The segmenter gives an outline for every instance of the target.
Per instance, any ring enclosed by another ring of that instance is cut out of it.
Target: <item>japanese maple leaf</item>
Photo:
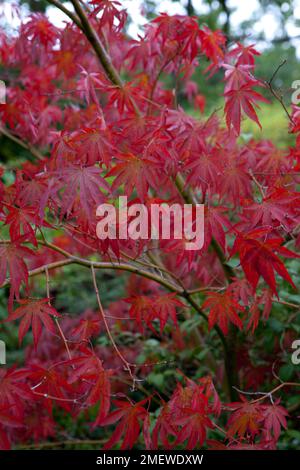
[[[240,159],[240,156],[236,152],[232,151],[222,171],[222,175],[220,175],[218,185],[218,191],[221,198],[226,199],[230,199],[232,203],[236,206],[239,202],[242,197],[250,197],[252,193],[251,180],[249,176],[246,171],[246,163]]]
[[[91,220],[95,214],[95,209],[99,204],[103,202],[104,198],[101,188],[109,192],[110,192],[110,187],[101,175],[101,169],[94,166],[83,167],[75,165],[60,170],[57,174],[61,182],[61,188],[64,188],[63,194],[61,195],[62,215],[69,214],[77,200],[86,214],[88,220]]]
[[[176,298],[176,294],[170,293],[172,294],[167,294],[157,295],[156,297],[140,296],[134,296],[125,300],[126,302],[131,304],[129,315],[136,320],[141,332],[143,331],[143,322],[155,332],[151,324],[153,320],[157,318],[160,323],[160,332],[161,334],[169,318],[171,318],[176,327],[177,325],[177,316],[176,307],[184,307],[184,304]]]
[[[110,409],[111,389],[109,377],[112,375],[112,371],[108,371],[104,369],[97,374],[96,380],[85,402],[88,406],[99,405],[98,412],[96,419],[93,424],[93,428],[101,424],[108,414]]]
[[[217,176],[219,172],[216,159],[211,155],[208,150],[199,153],[199,152],[196,153],[191,149],[193,153],[186,166],[185,169],[189,172],[186,183],[194,187],[201,187],[205,193],[208,189],[209,185],[215,185],[217,182]],[[185,151],[187,151],[188,146],[185,146]],[[191,142],[188,144],[191,145]]]
[[[6,321],[12,321],[22,319],[19,328],[19,343],[21,344],[25,335],[31,326],[33,335],[34,345],[36,348],[42,332],[42,325],[49,331],[54,334],[56,333],[56,328],[54,323],[52,317],[56,318],[61,316],[52,306],[48,304],[49,300],[47,297],[43,299],[22,299],[18,301],[20,305],[14,312],[10,314]]]
[[[237,64],[235,65],[223,64],[223,68],[225,68],[225,75],[224,80],[225,78],[226,84],[224,90],[225,93],[232,90],[238,90],[242,86],[247,84],[250,82],[253,86],[254,84],[259,85],[260,83],[251,75],[251,71],[253,67],[249,65],[243,65]]]
[[[169,439],[170,436],[175,437],[178,435],[178,427],[175,423],[173,414],[168,403],[164,403],[159,415],[154,426],[152,434],[152,445],[154,449],[158,449],[158,444],[160,439],[163,446],[163,448],[167,450],[172,448],[172,444]]]
[[[296,288],[290,276],[283,263],[276,254],[276,252],[284,256],[291,258],[299,258],[300,256],[293,252],[282,246],[283,238],[267,238],[270,229],[255,229],[245,235],[241,234],[238,235],[231,251],[231,256],[238,252],[240,256],[240,262],[243,269],[248,280],[255,290],[258,282],[260,275],[270,287],[274,294],[278,296],[276,286],[274,271],[275,271],[295,288]]]
[[[203,251],[207,251],[207,250],[210,245],[212,238],[216,238],[215,239],[221,247],[224,253],[226,248],[226,239],[225,234],[224,227],[228,226],[229,222],[223,214],[227,208],[223,207],[205,206],[204,211],[204,219],[206,222],[204,225],[204,245],[202,249]]]
[[[256,81],[250,81],[237,89],[232,89],[228,91],[224,94],[225,98],[225,106],[226,122],[229,130],[232,126],[238,136],[240,133],[240,127],[242,111],[252,120],[257,123],[261,129],[261,126],[254,107],[258,107],[257,102],[262,102],[269,103],[269,101],[260,94],[258,92],[254,91],[252,87],[257,84]]]
[[[205,395],[208,399],[212,399],[212,403],[210,404],[210,408],[213,413],[217,416],[219,416],[221,412],[221,402],[218,394],[215,387],[211,376],[205,376],[200,379],[199,380],[199,385],[195,384],[196,387],[200,387],[201,392],[205,394]]]
[[[88,341],[92,336],[96,336],[99,333],[100,329],[100,322],[101,321],[88,318],[86,319],[81,319],[79,323],[72,331],[72,335],[76,336],[77,337],[79,341]]]
[[[37,246],[35,232],[32,226],[33,225],[45,226],[50,227],[50,225],[40,219],[34,207],[24,206],[18,207],[8,206],[8,213],[5,219],[5,224],[9,224],[9,230],[10,236],[12,241],[17,240],[22,236],[23,240],[30,241],[33,245]]]
[[[10,441],[8,437],[9,433],[8,432],[8,428],[16,428],[24,426],[23,422],[18,418],[8,413],[8,411],[6,407],[0,407],[0,449],[3,450],[9,450],[11,446]]]
[[[14,295],[19,300],[19,292],[22,282],[27,286],[28,284],[28,270],[24,258],[33,256],[34,252],[30,249],[21,245],[22,238],[10,243],[0,244],[0,286],[4,283],[6,279],[7,271],[9,274],[11,287],[10,292],[9,308],[11,306]]]
[[[267,438],[271,438],[273,433],[275,439],[278,440],[281,430],[281,426],[285,429],[287,428],[287,422],[286,418],[288,415],[288,411],[281,406],[279,406],[277,401],[277,403],[269,405],[264,405],[262,413],[264,418],[264,428],[267,432]]]
[[[199,30],[199,26],[197,22],[194,18],[190,18],[188,27],[184,28],[182,32],[178,34],[177,39],[183,46],[180,53],[185,55],[185,57],[188,55],[191,62],[193,61],[200,49],[201,43],[201,35],[203,37],[203,32]]]
[[[251,228],[254,228],[258,226],[277,226],[282,226],[285,231],[290,232],[297,223],[297,219],[300,223],[300,194],[296,192],[290,191],[284,188],[275,188],[269,195],[265,196],[261,202],[252,204],[244,209],[247,215],[248,221],[250,217]]]
[[[254,48],[254,44],[252,44],[248,46],[246,46],[237,41],[236,45],[235,46],[227,55],[227,57],[237,57],[238,59],[237,65],[249,65],[254,66],[255,62],[255,56],[259,56],[261,54]]]
[[[209,309],[208,321],[210,330],[215,324],[218,324],[224,334],[228,334],[228,329],[229,323],[236,325],[240,329],[242,329],[243,325],[242,321],[238,315],[238,312],[244,312],[245,310],[234,298],[231,292],[227,290],[228,291],[222,292],[212,292],[208,293],[207,297],[203,305],[203,309]]]
[[[180,418],[176,420],[176,424],[182,426],[181,430],[178,433],[177,437],[176,444],[181,444],[187,440],[187,444],[186,448],[190,450],[194,449],[197,445],[201,446],[204,442],[206,437],[207,428],[213,428],[213,424],[209,418],[206,414],[205,407],[200,407],[196,410],[194,409],[184,408],[183,414]]]
[[[125,11],[120,9],[121,5],[120,1],[112,0],[89,0],[89,2],[93,7],[93,15],[98,15],[97,20],[99,17],[99,12],[101,13],[100,17],[100,21],[101,27],[105,26],[107,24],[111,29],[115,23],[115,19],[119,20],[118,30],[123,28],[127,15]]]
[[[8,409],[5,407],[0,407],[0,424],[5,426],[12,427],[18,427],[22,426],[22,422],[14,416],[8,413]]]
[[[201,40],[201,47],[206,56],[210,59],[216,64],[224,58],[224,52],[222,48],[226,42],[226,38],[222,32],[218,30],[212,32],[207,26],[203,26],[202,30],[199,31],[199,35]]]
[[[28,377],[33,381],[33,385],[34,393],[45,399],[45,405],[50,412],[53,406],[52,399],[54,399],[55,403],[68,411],[71,409],[69,400],[72,401],[68,395],[74,391],[71,386],[66,380],[62,373],[50,367],[49,369],[35,364],[32,364],[28,373]]]
[[[81,156],[86,154],[86,160],[87,164],[92,165],[98,162],[105,163],[107,169],[110,165],[111,159],[114,151],[115,151],[113,146],[111,142],[111,135],[109,129],[104,127],[99,124],[99,128],[93,128],[89,127],[83,128],[79,134],[74,137],[73,142],[79,145],[78,152]]]
[[[118,156],[118,161],[116,164],[107,175],[107,177],[116,176],[111,189],[114,191],[124,184],[126,194],[131,195],[133,190],[136,189],[137,193],[141,200],[144,200],[147,194],[149,186],[155,187],[154,185],[157,180],[157,164],[151,160],[139,157],[130,153]]]
[[[135,295],[129,298],[123,300],[130,305],[129,314],[131,318],[135,320],[140,331],[143,332],[143,322],[150,326],[153,318],[152,302],[150,297],[145,295]]]
[[[177,326],[177,316],[176,307],[186,307],[183,303],[176,298],[176,294],[172,293],[161,295],[156,296],[153,300],[152,308],[154,312],[155,317],[159,318],[160,326],[160,332],[161,334],[169,318],[171,318],[175,326]]]
[[[0,369],[0,405],[2,408],[2,405],[7,409],[11,407],[12,412],[16,413],[16,414],[21,416],[23,412],[24,408],[24,404],[23,400],[32,400],[32,394],[29,387],[24,383],[24,379],[27,377],[28,373],[24,370],[17,370],[14,368],[4,370],[6,369]]]
[[[143,88],[139,85],[134,85],[133,82],[128,82],[121,87],[117,86],[111,86],[106,88],[109,94],[109,98],[108,105],[109,106],[115,105],[119,112],[121,117],[129,111],[136,112],[135,103],[140,98],[143,93]]]
[[[258,325],[261,315],[260,311],[259,306],[264,305],[262,316],[263,320],[267,320],[271,311],[272,307],[272,300],[273,294],[270,289],[264,289],[264,290],[261,296],[257,297],[251,306],[249,310],[249,314],[250,318],[247,327],[247,331],[251,329],[253,334]]]
[[[134,404],[126,401],[117,400],[113,401],[117,408],[111,413],[99,424],[103,426],[114,424],[119,421],[110,439],[104,446],[104,450],[112,448],[115,444],[120,442],[121,436],[124,435],[123,441],[119,450],[131,449],[137,440],[141,430],[141,422],[143,422],[143,431],[145,442],[149,442],[149,430],[148,411],[143,406],[150,400],[148,398]]]
[[[59,30],[48,20],[46,16],[40,13],[36,13],[30,16],[30,21],[22,25],[22,33],[29,39],[45,46],[53,45],[58,38]]]
[[[228,405],[233,411],[228,421],[227,425],[228,429],[227,433],[228,437],[233,437],[237,434],[239,437],[243,437],[249,434],[253,437],[260,433],[261,428],[261,424],[263,420],[261,405],[257,403],[252,403],[245,400],[241,402],[236,402],[228,404]]]
[[[84,403],[88,406],[99,405],[98,412],[95,422],[93,423],[93,427],[98,426],[108,414],[110,407],[111,389],[109,377],[114,373],[111,369],[105,370],[103,367],[102,361],[93,353],[86,349],[80,356],[66,362],[66,364],[71,364],[74,368],[69,380],[71,384],[79,380],[85,379],[91,386]]]

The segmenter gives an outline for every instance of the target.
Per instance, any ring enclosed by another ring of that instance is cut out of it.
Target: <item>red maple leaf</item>
[[[209,317],[208,315],[209,327],[211,329],[217,323],[225,335],[228,333],[228,329],[229,323],[236,325],[240,329],[242,329],[243,325],[242,321],[238,315],[238,312],[244,312],[245,310],[234,298],[229,290],[222,293],[217,292],[212,292],[208,293],[207,297],[203,305],[203,309],[209,309]]]
[[[239,437],[243,437],[249,434],[254,438],[259,433],[261,428],[261,424],[263,420],[261,405],[257,403],[252,403],[245,400],[241,402],[236,402],[228,404],[228,407],[232,409],[232,413],[228,421],[227,425],[228,429],[227,433],[228,437],[233,437],[237,434]]]
[[[262,407],[263,411],[262,412],[264,419],[264,427],[267,433],[267,439],[271,439],[273,433],[274,439],[278,440],[281,430],[282,426],[285,430],[287,427],[287,422],[286,418],[288,415],[288,411],[283,407],[278,405],[279,402],[269,405],[265,405]]]
[[[149,430],[148,411],[142,406],[149,402],[149,397],[143,400],[134,404],[129,402],[119,400],[115,400],[114,404],[118,407],[100,423],[101,426],[105,426],[113,424],[119,421],[110,439],[104,446],[104,450],[112,448],[115,444],[119,442],[122,435],[124,435],[123,441],[119,450],[131,449],[137,440],[141,430],[141,422],[143,422],[143,432],[145,441],[149,442],[150,440],[148,434]]]
[[[10,299],[9,306],[12,307],[12,302],[14,295],[18,300],[19,296],[19,292],[22,282],[28,287],[28,270],[24,260],[24,258],[33,256],[34,252],[30,248],[25,247],[20,244],[23,239],[20,239],[13,242],[0,245],[0,285],[4,283],[6,279],[7,272],[9,272],[11,288],[10,291]]]
[[[78,147],[78,151],[79,152],[81,160],[83,155],[86,156],[86,162],[89,166],[99,162],[105,164],[108,169],[110,165],[112,155],[115,151],[113,146],[111,142],[111,134],[108,128],[104,126],[98,122],[98,128],[86,127],[81,130],[72,140]]]
[[[182,415],[179,419],[176,420],[176,424],[182,426],[177,436],[176,444],[181,444],[187,440],[187,444],[186,448],[189,450],[194,449],[198,445],[202,445],[205,440],[206,436],[207,428],[213,428],[213,424],[209,418],[206,414],[206,400],[204,400],[203,406],[200,406],[196,409],[184,408]]]
[[[71,385],[67,381],[61,372],[52,367],[48,369],[36,364],[31,364],[30,370],[28,372],[28,378],[32,380],[33,384],[32,389],[35,396],[44,399],[45,405],[48,409],[50,413],[54,403],[69,411],[71,410],[70,404],[71,402],[75,403],[75,398],[74,400],[67,395],[73,392]]]
[[[136,188],[137,194],[143,201],[147,194],[149,186],[153,187],[156,185],[157,177],[157,170],[158,166],[157,163],[151,160],[139,157],[130,153],[122,155],[118,155],[119,162],[113,167],[107,175],[107,177],[116,176],[112,186],[112,190],[115,191],[124,184],[125,188],[124,188],[127,195],[131,195],[133,190]]]
[[[56,333],[56,328],[52,318],[51,317],[57,318],[61,316],[52,306],[48,304],[49,300],[47,297],[43,299],[23,299],[19,300],[20,306],[13,312],[9,316],[5,321],[8,322],[20,319],[22,319],[19,328],[19,343],[21,344],[25,335],[31,325],[35,349],[36,348],[42,332],[42,325],[49,331],[54,334]]]
[[[201,29],[199,33],[201,41],[202,49],[206,56],[210,59],[216,64],[224,58],[224,52],[222,47],[226,44],[226,38],[222,32],[218,30],[216,31],[211,31],[208,27],[204,26],[202,30]]]
[[[152,432],[152,446],[154,449],[158,449],[158,441],[160,440],[165,450],[171,449],[174,443],[170,442],[169,438],[171,435],[174,439],[178,434],[178,427],[174,421],[174,417],[171,409],[169,403],[163,403],[163,405]]]
[[[106,181],[102,177],[100,168],[94,166],[82,167],[79,165],[75,165],[64,168],[56,173],[57,177],[61,180],[60,187],[64,189],[61,196],[62,216],[66,214],[68,215],[74,207],[77,201],[84,211],[88,220],[95,218],[96,208],[104,199],[104,195],[100,188],[110,192],[110,188]]]
[[[113,370],[104,370],[102,362],[94,353],[92,353],[88,350],[83,350],[83,354],[76,358],[65,362],[65,364],[69,364],[75,366],[68,383],[74,384],[76,381],[84,379],[90,386],[85,402],[87,406],[99,405],[98,412],[95,422],[93,423],[93,427],[98,426],[108,414],[110,408],[111,390],[109,377],[113,374]]]
[[[72,335],[73,335],[78,338],[79,341],[88,341],[92,336],[96,336],[99,333],[100,329],[100,322],[101,321],[88,318],[86,319],[81,319],[79,323],[72,331]]]
[[[240,263],[250,284],[251,284],[255,290],[258,282],[260,275],[270,287],[274,293],[278,296],[275,279],[274,270],[295,288],[296,288],[288,272],[283,263],[275,253],[291,258],[299,258],[300,256],[281,245],[285,241],[281,238],[267,238],[270,231],[269,227],[267,229],[255,229],[246,234],[239,234],[236,239],[231,252],[231,256],[238,252],[240,255]]]
[[[161,334],[169,318],[171,318],[176,327],[177,325],[177,316],[176,307],[184,307],[184,304],[176,298],[176,294],[172,293],[168,294],[162,294],[154,297],[144,296],[133,296],[124,300],[131,305],[129,312],[129,315],[136,320],[138,326],[141,332],[143,332],[143,321],[153,331],[155,332],[152,325],[153,320],[158,319],[160,324],[160,332]]]
[[[0,369],[0,406],[4,405],[3,406],[7,409],[11,407],[11,410],[19,416],[21,416],[23,412],[24,408],[23,400],[32,400],[32,394],[29,387],[24,383],[24,379],[28,376],[28,372],[24,370],[17,370],[14,368],[4,370],[6,369]]]
[[[261,126],[254,107],[258,107],[257,102],[263,102],[268,103],[269,101],[260,94],[252,89],[253,85],[257,85],[256,81],[252,82],[248,82],[237,89],[232,89],[228,91],[224,94],[225,98],[225,106],[226,122],[229,130],[232,126],[238,136],[240,133],[240,126],[242,111],[252,120],[258,124],[261,129]]]

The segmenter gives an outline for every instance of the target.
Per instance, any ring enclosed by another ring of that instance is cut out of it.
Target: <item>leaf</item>
[[[96,163],[104,163],[108,169],[110,165],[113,154],[115,150],[111,142],[111,134],[108,128],[102,124],[98,123],[99,128],[85,127],[74,137],[72,141],[77,145],[80,158],[84,155],[86,156],[86,162],[88,165],[92,165]]]
[[[255,203],[248,205],[244,208],[248,221],[250,218],[251,227],[254,228],[263,226],[282,227],[289,234],[297,224],[297,220],[300,221],[300,213],[299,209],[300,205],[300,197],[299,193],[288,190],[284,188],[276,188],[266,195],[260,203]]]
[[[176,424],[181,425],[182,427],[177,436],[176,444],[181,444],[187,440],[187,444],[186,448],[190,450],[194,449],[197,445],[202,446],[206,438],[207,428],[213,428],[212,421],[206,416],[205,405],[204,403],[203,406],[199,406],[197,410],[193,409],[185,408],[183,411],[183,416],[176,420]]]
[[[0,424],[9,427],[22,427],[23,425],[23,423],[19,419],[12,415],[7,412],[8,411],[6,407],[1,407],[0,410]]]
[[[160,439],[164,449],[169,450],[174,446],[174,442],[170,442],[169,437],[170,436],[173,438],[178,435],[178,427],[174,421],[174,418],[172,412],[168,403],[163,403],[163,405],[152,432],[152,445],[154,449],[158,449]]]
[[[199,33],[201,41],[201,46],[203,51],[209,59],[210,59],[216,64],[224,58],[224,52],[222,46],[224,46],[226,42],[226,39],[223,33],[220,30],[212,31],[207,27],[205,25]]]
[[[269,103],[269,101],[260,94],[252,89],[253,85],[257,85],[256,81],[252,82],[249,82],[237,89],[233,89],[228,91],[224,94],[225,98],[225,106],[226,122],[229,130],[232,126],[236,133],[236,135],[240,135],[240,126],[242,111],[252,120],[257,123],[261,129],[261,126],[255,110],[254,106],[258,107],[257,102],[262,102]]]
[[[275,279],[274,270],[295,288],[296,288],[289,274],[280,258],[276,254],[276,252],[290,258],[300,258],[298,254],[294,253],[282,246],[283,238],[267,238],[270,231],[268,227],[267,229],[255,229],[246,234],[238,234],[231,251],[231,257],[236,253],[240,253],[240,263],[250,284],[256,289],[260,276],[262,277],[272,290],[274,294],[278,296]]]
[[[153,300],[152,307],[154,314],[154,318],[158,318],[160,323],[160,334],[164,329],[169,318],[173,321],[174,325],[176,326],[178,325],[176,307],[180,307],[182,308],[186,306],[176,298],[176,294],[170,293],[171,294],[159,295]]]
[[[81,319],[79,323],[72,331],[72,335],[73,335],[78,338],[79,341],[87,341],[93,336],[97,336],[100,331],[100,322],[101,321],[88,318],[86,319]]]
[[[111,189],[115,192],[120,186],[125,185],[125,192],[128,196],[132,195],[133,189],[136,189],[137,194],[142,201],[144,200],[147,194],[149,186],[153,187],[153,186],[157,180],[157,164],[151,160],[139,157],[130,153],[118,156],[119,162],[113,167],[107,175],[107,177],[116,176]]]
[[[236,434],[240,437],[245,437],[248,433],[254,438],[260,431],[260,427],[263,420],[262,410],[260,404],[244,401],[242,402],[229,403],[228,407],[232,409],[233,411],[228,421],[227,425],[228,429],[227,434],[230,438],[234,437]]]
[[[23,381],[28,375],[28,371],[24,370],[17,370],[14,368],[6,369],[0,369],[0,405],[2,408],[2,405],[7,409],[11,407],[16,413],[21,416],[23,412],[24,408],[24,400],[32,400],[32,393],[27,385]]]
[[[96,419],[93,424],[93,427],[98,426],[108,414],[110,409],[111,389],[109,377],[113,374],[113,370],[104,370],[102,362],[94,353],[92,353],[88,350],[84,350],[82,355],[66,362],[74,367],[74,369],[68,382],[72,384],[83,379],[90,384],[90,388],[84,403],[89,406],[99,405]]]
[[[33,387],[34,391],[39,397],[44,399],[43,403],[47,408],[49,413],[51,412],[54,404],[61,407],[67,411],[71,411],[70,402],[74,404],[76,400],[71,398],[70,397],[70,393],[74,393],[73,389],[67,381],[63,373],[57,370],[53,367],[48,368],[32,363],[28,375],[33,383]]]
[[[287,410],[280,406],[279,407],[278,402],[276,404],[268,405],[263,406],[264,427],[267,432],[267,439],[271,437],[272,433],[277,441],[281,432],[281,426],[285,429],[287,428],[287,422],[286,418],[288,414]]]
[[[104,196],[100,188],[110,192],[110,187],[101,175],[101,169],[94,166],[82,167],[78,165],[74,165],[63,169],[56,173],[61,182],[61,186],[64,190],[61,197],[62,211],[62,215],[69,215],[73,208],[77,201],[79,205],[84,211],[88,220],[95,219],[96,209],[104,200]]]
[[[25,335],[31,325],[33,335],[35,350],[37,347],[39,339],[40,341],[43,326],[49,331],[54,334],[56,333],[56,328],[52,318],[51,317],[57,318],[61,316],[53,307],[48,304],[49,300],[47,297],[43,299],[23,299],[19,300],[20,306],[12,313],[9,316],[5,321],[8,322],[13,321],[18,319],[22,319],[19,328],[19,343],[21,344]]]
[[[139,437],[141,429],[141,423],[146,421],[147,425],[143,430],[144,436],[149,424],[147,419],[148,415],[148,411],[142,406],[149,402],[149,397],[143,400],[134,404],[126,401],[115,400],[114,404],[118,407],[99,424],[103,426],[114,424],[119,421],[109,441],[104,445],[103,449],[106,450],[110,449],[120,441],[122,435],[124,435],[120,450],[131,449]]]
[[[33,230],[32,225],[38,225],[40,222],[35,209],[30,207],[14,207],[12,206],[8,208],[8,214],[6,215],[5,224],[9,224],[9,229],[10,237],[12,241],[17,240],[22,236],[24,241],[27,240],[37,247],[37,243],[34,228]]]
[[[129,312],[130,317],[136,320],[138,326],[141,332],[143,332],[143,321],[154,333],[155,331],[151,323],[157,318],[160,324],[160,334],[163,331],[169,318],[173,321],[174,325],[177,326],[177,316],[176,307],[186,307],[183,303],[176,298],[176,294],[172,293],[168,294],[156,295],[155,297],[143,296],[133,296],[124,300],[131,305]]]
[[[209,326],[210,330],[215,324],[218,324],[224,334],[228,334],[228,327],[230,322],[242,330],[243,325],[242,321],[238,315],[238,312],[243,312],[246,310],[235,300],[230,291],[226,290],[224,293],[212,292],[208,293],[207,297],[203,305],[203,309],[209,309],[209,317],[208,315]]]
[[[111,29],[115,24],[115,20],[117,19],[119,23],[118,26],[118,30],[123,28],[125,21],[127,17],[125,10],[120,9],[121,3],[116,0],[89,0],[88,3],[93,6],[93,15],[97,15],[97,19],[99,22],[102,28],[107,25]],[[101,15],[98,13],[101,12]]]
[[[0,285],[4,283],[6,279],[7,271],[9,272],[11,288],[10,291],[10,298],[9,305],[12,306],[12,301],[14,296],[19,300],[19,292],[22,282],[24,283],[27,288],[28,284],[28,270],[23,258],[29,257],[34,255],[34,252],[30,249],[21,245],[22,238],[13,242],[0,245]]]

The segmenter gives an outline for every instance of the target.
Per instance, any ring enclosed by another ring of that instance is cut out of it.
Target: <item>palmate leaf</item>
[[[149,433],[149,428],[150,424],[148,418],[148,412],[143,406],[149,402],[149,398],[148,398],[134,404],[126,401],[117,400],[113,401],[117,408],[103,420],[99,425],[104,426],[114,424],[119,421],[110,439],[104,446],[104,450],[110,449],[121,440],[122,435],[124,435],[123,441],[120,448],[122,450],[131,449],[139,437],[142,423],[143,423],[143,431],[145,442],[150,442]]]
[[[253,89],[253,85],[257,85],[257,82],[249,82],[237,89],[232,89],[225,93],[225,106],[226,122],[229,129],[232,127],[235,131],[238,136],[240,133],[240,125],[241,121],[242,113],[243,112],[252,120],[257,123],[261,129],[261,126],[254,107],[258,107],[257,102],[263,102],[268,103],[267,99]]]
[[[91,406],[98,405],[98,411],[97,416],[93,424],[93,427],[98,426],[109,413],[111,400],[111,391],[110,378],[113,373],[111,369],[106,370],[103,367],[102,361],[92,352],[87,349],[83,349],[81,355],[71,360],[65,362],[65,364],[69,364],[73,366],[73,371],[70,376],[69,383],[72,384],[83,380],[90,384],[90,388],[87,394],[85,402],[86,406]]]
[[[232,409],[232,413],[228,421],[227,425],[228,429],[227,433],[228,437],[233,437],[236,435],[241,438],[249,434],[254,438],[260,431],[260,427],[263,420],[261,405],[258,403],[252,403],[245,400],[241,402],[236,402],[228,404],[228,408]]]
[[[86,127],[81,130],[71,141],[77,146],[77,151],[81,160],[83,155],[88,165],[92,165],[96,163],[104,163],[108,169],[110,165],[112,156],[115,150],[111,142],[111,134],[108,128],[104,126],[99,122],[97,121],[98,127]]]
[[[209,428],[213,428],[213,425],[211,421],[205,413],[205,408],[201,408],[197,409],[193,409],[185,408],[183,411],[183,416],[176,420],[176,424],[183,426],[178,433],[177,437],[176,444],[181,444],[185,441],[187,441],[187,445],[186,448],[190,450],[195,448],[197,445],[202,446],[205,440],[208,427]]]
[[[11,407],[11,410],[19,416],[22,415],[24,408],[24,404],[21,399],[32,400],[32,393],[28,385],[23,382],[24,378],[28,377],[28,371],[24,370],[16,370],[14,367],[9,369],[0,369],[0,406],[3,406],[7,409]]]
[[[283,238],[267,238],[270,230],[269,228],[266,229],[255,229],[246,234],[238,234],[231,251],[231,256],[239,252],[241,265],[250,284],[256,289],[260,277],[262,277],[272,290],[274,294],[278,296],[274,271],[280,276],[288,282],[295,288],[296,287],[283,263],[275,252],[289,258],[300,258],[299,255],[282,246]]]
[[[43,366],[38,364],[31,364],[30,369],[27,374],[29,379],[32,381],[35,393],[38,393],[40,397],[42,397],[44,401],[43,405],[48,409],[50,414],[54,405],[54,404],[60,406],[67,411],[71,410],[70,402],[74,402],[75,401],[71,398],[74,391],[71,385],[67,381],[64,373],[53,367],[47,368],[47,365]]]
[[[209,317],[208,315],[209,327],[211,329],[217,323],[225,335],[226,333],[227,335],[230,322],[240,329],[243,327],[243,323],[241,319],[238,315],[239,312],[244,312],[245,310],[235,299],[229,289],[223,293],[215,292],[209,292],[205,301],[203,305],[203,309],[209,309]]]
[[[28,283],[28,270],[24,258],[26,258],[34,256],[34,252],[30,249],[21,245],[23,238],[23,237],[10,243],[0,244],[0,287],[5,282],[7,273],[9,273],[11,287],[10,291],[9,308],[11,308],[14,295],[18,300],[19,296],[19,291],[22,283],[24,283],[26,287]]]
[[[130,153],[118,156],[118,161],[114,167],[110,171],[107,175],[107,177],[116,176],[112,186],[112,190],[115,191],[124,184],[125,193],[129,196],[131,195],[134,189],[136,189],[138,197],[142,200],[144,200],[147,194],[149,187],[156,187],[156,183],[158,174],[158,164],[154,161],[144,158],[140,158],[137,156]]]
[[[37,347],[42,331],[42,325],[49,331],[54,334],[56,333],[56,328],[54,323],[52,317],[57,318],[61,316],[52,306],[48,304],[49,300],[47,297],[43,299],[23,299],[19,300],[20,306],[13,312],[9,316],[5,322],[8,322],[21,319],[19,330],[19,343],[21,344],[31,325],[35,349]]]
[[[289,415],[288,411],[281,406],[279,406],[279,400],[275,404],[267,405],[263,406],[264,426],[267,433],[267,438],[272,438],[272,434],[277,441],[279,437],[281,432],[282,426],[285,430],[287,427],[287,416]]]
[[[110,188],[108,184],[102,176],[102,172],[100,168],[93,166],[83,167],[79,165],[72,165],[74,166],[69,166],[57,172],[56,176],[60,179],[60,188],[64,190],[61,195],[61,204],[62,216],[67,215],[72,211],[74,204],[78,201],[80,206],[84,211],[88,220],[92,220],[95,216],[96,207],[104,201],[104,195],[101,189],[110,192]]]
[[[176,308],[185,307],[185,306],[181,301],[176,298],[176,294],[172,293],[167,294],[160,294],[152,297],[146,296],[136,295],[124,300],[131,305],[129,312],[130,317],[135,320],[141,332],[144,330],[143,322],[153,331],[155,331],[152,325],[153,320],[158,319],[160,324],[160,333],[162,334],[168,320],[171,319],[176,327],[178,325]]]

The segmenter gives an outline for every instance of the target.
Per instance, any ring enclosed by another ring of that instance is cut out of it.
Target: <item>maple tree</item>
[[[295,106],[290,115],[290,132],[295,135],[295,146],[283,149],[266,140],[245,139],[241,134],[244,118],[261,125],[256,111],[259,102],[270,102],[264,95],[273,84],[255,77],[255,60],[259,53],[254,46],[230,45],[221,31],[212,31],[193,17],[162,14],[146,25],[144,35],[135,41],[126,35],[126,14],[118,0],[71,0],[73,12],[56,0],[48,0],[67,15],[64,29],[54,26],[44,14],[34,13],[22,23],[16,36],[0,31],[0,61],[7,71],[7,103],[0,106],[1,134],[27,155],[12,172],[4,164],[0,174],[0,285],[6,293],[7,315],[0,324],[4,332],[18,324],[18,338],[24,353],[23,362],[0,368],[0,449],[54,442],[64,446],[63,419],[67,416],[74,422],[91,424],[87,440],[104,448],[193,449],[205,446],[212,449],[276,449],[283,431],[294,424],[300,375],[296,370],[294,380],[281,380],[276,371],[284,363],[282,344],[275,340],[271,351],[264,351],[264,331],[278,305],[286,308],[288,325],[290,310],[299,309],[299,304],[286,301],[285,291],[295,291],[300,241],[300,196],[298,191],[300,160],[300,111]],[[205,243],[200,250],[187,251],[183,240],[98,240],[96,208],[102,202],[116,203],[119,194],[148,205],[156,201],[181,204],[205,204]],[[78,317],[57,307],[55,295],[60,273],[69,265],[86,268],[98,308],[84,310]],[[207,63],[206,74],[224,73],[224,120],[220,109],[205,117],[205,97],[192,77],[200,61]],[[124,294],[105,305],[101,300],[106,278],[99,287],[97,272],[113,272],[116,277],[125,271]],[[200,117],[191,116],[179,102],[179,88],[200,113]],[[171,374],[163,387],[158,387],[148,378],[160,369]],[[281,339],[288,350],[296,330],[287,326]],[[255,348],[259,348],[259,361],[252,360]]]

